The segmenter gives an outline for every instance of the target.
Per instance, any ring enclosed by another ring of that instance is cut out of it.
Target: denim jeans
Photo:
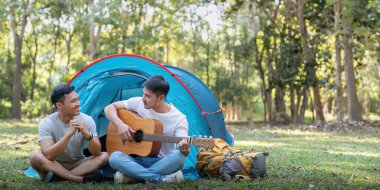
[[[185,161],[185,156],[178,150],[174,150],[172,153],[164,157],[135,157],[128,155],[124,154],[123,152],[117,151],[111,154],[109,158],[109,163],[112,168],[119,171],[128,177],[134,179],[138,181],[147,181],[156,183],[158,182],[162,182],[163,177],[167,175],[175,172],[182,169]]]

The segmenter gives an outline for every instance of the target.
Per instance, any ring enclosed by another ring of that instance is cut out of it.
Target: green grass
[[[19,172],[28,167],[27,155],[33,150],[38,148],[37,131],[36,124],[30,124],[26,122],[2,121],[0,125],[0,189],[127,189],[245,189],[380,189],[380,129],[376,132],[368,132],[364,131],[352,133],[322,132],[312,132],[281,128],[257,128],[245,126],[234,126],[228,127],[236,139],[236,147],[247,150],[252,148],[258,151],[269,152],[268,163],[268,177],[251,181],[229,182],[224,182],[220,179],[189,181],[179,184],[150,184],[118,185],[109,183],[95,184],[79,184],[68,182],[46,183],[22,176]]]

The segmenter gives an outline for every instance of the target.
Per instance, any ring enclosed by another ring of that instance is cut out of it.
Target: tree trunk
[[[262,83],[261,88],[262,95],[262,99],[264,106],[264,121],[274,121],[274,115],[272,105],[272,90],[268,88],[266,80],[265,75],[264,69],[262,65],[264,52],[264,50],[267,56],[267,60],[266,67],[268,72],[267,79],[268,83],[269,83],[274,72],[273,70],[272,63],[273,58],[272,57],[272,52],[271,52],[269,36],[264,36],[264,45],[261,54],[258,48],[256,36],[259,30],[258,25],[256,21],[256,12],[260,10],[254,8],[253,3],[255,1],[251,0],[248,3],[250,15],[251,25],[251,30],[254,37],[253,42],[256,59],[257,67],[259,71]],[[275,22],[277,15],[279,4],[274,11],[274,13],[266,16],[271,20],[270,26],[267,26],[269,31],[274,24],[275,26]],[[275,44],[276,42],[276,37],[274,32],[272,38]],[[276,47],[276,45],[273,46]]]
[[[15,28],[14,31],[14,44],[15,62],[15,66],[13,82],[12,95],[12,118],[15,118],[20,119],[21,117],[21,102],[20,104],[21,98],[21,82],[22,74],[21,70],[22,60],[21,61],[22,53],[22,40],[19,35],[15,32]]]
[[[266,105],[268,117],[269,122],[273,122],[275,119],[272,102],[273,102],[272,94],[272,90],[273,89],[269,88],[267,90],[266,88],[265,95]],[[269,84],[272,79],[272,78],[274,71],[272,64],[273,56],[273,52],[276,51],[274,48],[272,53],[270,50],[270,46],[268,46],[267,49],[266,54],[267,52],[267,62],[268,78],[268,82]],[[274,46],[275,47],[277,47],[276,38],[276,36],[273,36]]]
[[[67,58],[67,62],[66,64],[67,66],[67,70],[70,63],[71,55],[71,45],[73,34],[71,33],[70,32],[67,40],[65,40],[66,42]]]
[[[316,119],[317,122],[321,122],[323,123],[325,122],[323,114],[323,107],[321,101],[321,97],[319,91],[319,84],[318,87],[313,87],[313,92],[314,98],[312,100],[312,109],[314,113],[314,108],[315,110],[315,118],[313,113],[313,120]]]
[[[60,30],[59,17],[58,19],[58,23],[55,27],[57,28],[55,33],[54,40],[54,46],[53,53],[52,57],[50,61],[49,74],[48,83],[48,87],[46,93],[46,100],[43,109],[43,113],[46,113],[47,111],[47,103],[51,102],[50,101],[50,92],[52,89],[52,83],[51,79],[53,74],[54,66],[55,59],[57,51],[58,42],[60,34]]]
[[[290,92],[290,103],[291,119],[292,123],[296,123],[296,114],[297,110],[296,112],[295,99],[294,90],[294,86],[291,85],[290,90],[289,88]]]
[[[342,82],[341,75],[342,71],[341,60],[341,52],[340,31],[340,17],[341,1],[339,0],[335,0],[334,3],[335,23],[334,22],[335,38],[335,60],[336,64],[335,68],[336,74],[336,86],[337,90],[336,97],[336,109],[337,119],[338,121],[342,121],[344,116],[343,107],[343,99]]]
[[[64,39],[66,43],[67,58],[66,65],[66,69],[68,70],[69,68],[71,56],[71,46],[72,40],[74,33],[69,30],[68,31],[68,36],[66,39],[66,35]],[[70,18],[71,17],[67,17],[66,23],[68,23],[68,22]],[[72,14],[71,9],[70,9],[69,13]],[[74,22],[73,25],[75,24]]]
[[[296,91],[296,96],[295,111],[295,122],[299,122],[299,111],[301,103],[301,99],[303,94],[301,94],[302,92],[300,88],[297,88]]]
[[[31,86],[30,97],[29,97],[32,102],[34,99],[34,92],[36,84],[36,60],[38,52],[38,35],[35,31],[35,25],[31,22],[32,31],[34,47],[34,53],[30,43],[26,39],[26,46],[27,46],[32,57],[32,79]]]
[[[207,53],[206,68],[206,82],[207,86],[210,86],[210,75],[209,71],[210,63],[210,37],[211,33],[210,35],[211,31],[209,27],[207,29],[208,34],[207,45]]]
[[[123,34],[122,37],[122,43],[121,52],[119,53],[123,53],[121,54],[125,53],[125,46],[126,34]]]
[[[352,24],[353,20],[353,10],[355,7],[354,5],[355,1],[345,0],[342,7],[343,9],[343,15],[342,20],[344,32],[344,43],[343,41],[344,49],[344,65],[346,81],[347,102],[348,106],[348,119],[351,121],[358,121],[362,120],[362,108],[359,102],[355,82],[356,82],[353,63],[353,50],[352,43],[353,28]]]
[[[277,48],[276,50],[277,44],[277,36],[276,32],[271,32],[273,39],[273,47],[276,47],[272,49],[271,48],[270,42],[268,37],[266,38],[267,42],[266,48],[267,58],[267,63],[266,67],[267,67],[268,74],[267,78],[268,84],[270,83],[274,74],[274,69],[272,63],[274,57],[274,61],[277,62]],[[275,114],[273,110],[273,106],[272,104],[273,100],[272,95],[272,89],[268,88],[265,93],[266,105],[268,116],[268,120],[271,122],[275,120]],[[274,11],[270,14],[266,12],[271,22],[270,28],[269,29],[276,26],[276,21],[279,10],[281,3],[278,3]]]
[[[267,113],[268,117],[268,121],[270,122],[274,121],[274,116],[272,104],[273,100],[272,97],[271,93],[272,95],[272,90],[266,90],[265,94],[266,106]]]
[[[284,94],[281,88],[280,87],[276,87],[275,92],[275,101],[276,117],[276,121],[282,122],[283,123],[287,123],[289,119],[288,118],[286,115],[286,109],[285,105]]]
[[[260,90],[261,88],[260,92],[261,90],[261,95],[262,101],[264,105],[264,112],[263,114],[264,118],[264,122],[265,122],[269,121],[267,119],[267,109],[266,104],[267,106],[266,95],[265,88],[263,84],[262,83]]]
[[[255,61],[257,65],[257,68],[259,72],[261,81],[262,82],[261,86],[261,92],[263,104],[265,105],[264,108],[264,119],[265,123],[267,121],[267,117],[266,116],[267,110],[266,106],[267,106],[266,92],[265,92],[267,88],[265,79],[265,75],[264,70],[262,66],[262,59],[264,51],[264,49],[260,52],[258,48],[257,42],[257,38],[254,38],[253,41],[253,48],[255,52]]]
[[[95,19],[94,21],[95,15],[94,17],[95,8],[94,1],[92,0],[89,1],[90,12],[89,27],[90,39],[89,56],[89,60],[92,61],[93,61],[95,54],[97,50],[97,44],[101,31],[101,25],[99,25],[97,29],[96,29],[95,24]],[[95,30],[96,31],[96,35],[95,32]]]
[[[296,122],[301,123],[304,121],[305,112],[308,106],[308,101],[309,97],[307,96],[309,96],[308,92],[307,87],[304,87],[303,92],[302,90],[303,94],[302,92],[303,96],[303,99],[299,113],[298,120],[298,121]]]
[[[232,108],[228,111],[230,112],[227,112],[227,120],[233,120],[234,110],[233,104],[231,102],[227,102],[226,105],[228,108]]]
[[[29,5],[29,1],[23,1],[22,5],[23,13],[22,17],[19,20],[20,23],[17,23],[15,13],[15,7],[10,7],[12,34],[13,32],[14,42],[15,64],[14,76],[13,80],[12,93],[12,118],[20,119],[21,117],[21,93],[22,67],[22,51],[23,39],[28,16],[27,13],[26,14]],[[18,24],[20,24],[20,29],[18,29]]]
[[[312,65],[310,71],[311,77],[314,82],[313,89],[314,101],[314,105],[316,113],[316,118],[317,122],[325,122],[322,104],[320,96],[318,80],[316,74],[316,69],[312,66],[316,64],[311,64],[316,62],[314,54],[309,46],[308,41],[308,37],[307,30],[304,19],[304,5],[306,2],[306,0],[299,0],[298,3],[298,20],[299,28],[301,36],[301,40],[303,51],[303,55],[302,59],[308,64]]]
[[[241,107],[239,103],[235,103],[235,111],[236,115],[235,113],[235,119],[236,121],[240,121],[241,119]]]
[[[256,13],[253,6],[253,0],[250,0],[248,3],[250,16],[251,26],[251,30],[253,38],[252,40],[254,48],[253,46],[253,48],[255,56],[255,61],[257,65],[257,68],[260,74],[260,78],[262,83],[261,86],[261,93],[262,101],[264,105],[264,122],[267,122],[267,108],[266,91],[266,87],[265,76],[262,65],[262,53],[260,56],[259,50],[257,44],[257,37],[256,39],[257,33],[257,25],[255,17],[256,17]]]
[[[89,4],[90,9],[88,10],[90,10],[89,27],[90,39],[89,56],[89,60],[92,61],[95,53],[96,48],[95,33],[94,15],[94,4],[93,0],[91,0],[89,1],[90,5]]]
[[[196,26],[194,30],[193,28],[193,35],[192,50],[192,71],[195,72],[196,72],[196,52],[197,54],[196,47],[197,47],[196,44],[196,38],[197,28]]]
[[[33,101],[34,99],[34,93],[36,85],[36,64],[37,66],[36,59],[37,51],[38,47],[37,49],[37,43],[36,45],[36,51],[35,55],[33,59],[33,64],[32,79],[31,92],[30,96],[30,100]]]
[[[190,23],[191,27],[192,37],[192,53],[191,51],[192,57],[192,64],[191,68],[192,72],[196,73],[196,65],[197,47],[197,40],[198,28],[194,22],[196,22],[194,18],[194,17],[196,10],[191,9],[190,11],[191,17]]]

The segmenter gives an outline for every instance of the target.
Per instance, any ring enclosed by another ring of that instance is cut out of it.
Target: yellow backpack
[[[228,145],[224,140],[216,138],[215,140],[215,145],[212,149],[208,151],[203,148],[200,149],[197,155],[197,160],[196,167],[198,174],[202,177],[222,177],[223,180],[242,179],[250,179],[264,176],[266,173],[266,156],[270,155],[267,153],[258,153],[250,151],[244,152]]]

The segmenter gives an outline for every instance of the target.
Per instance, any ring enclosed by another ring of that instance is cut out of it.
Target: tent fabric
[[[217,112],[220,108],[219,104],[212,93],[202,81],[192,74],[182,69],[171,66],[165,66],[153,60],[139,55],[129,54],[116,54],[98,60],[88,65],[75,75],[68,83],[75,87],[75,91],[78,93],[81,104],[81,112],[88,114],[93,118],[96,124],[98,135],[103,138],[106,134],[109,122],[105,116],[103,111],[105,106],[113,102],[127,99],[133,97],[142,96],[142,83],[148,78],[155,75],[161,75],[168,81],[170,88],[166,101],[173,104],[176,107],[186,116],[189,124],[189,136],[211,136],[224,139],[230,144],[233,145],[233,139],[226,128],[222,112]],[[185,178],[194,180],[198,178],[195,168],[196,159],[196,155],[199,149],[195,146],[191,146],[191,151],[186,160],[183,170]]]
[[[224,117],[218,102],[213,94],[205,84],[198,78],[189,72],[185,70],[172,66],[165,65],[166,69],[167,68],[177,76],[191,92],[195,97],[199,104],[201,108],[202,114],[205,118],[207,123],[210,127],[211,133],[212,136],[224,139],[232,145],[233,141],[234,141],[232,137],[227,130],[221,130],[221,128],[225,128],[225,124]]]

